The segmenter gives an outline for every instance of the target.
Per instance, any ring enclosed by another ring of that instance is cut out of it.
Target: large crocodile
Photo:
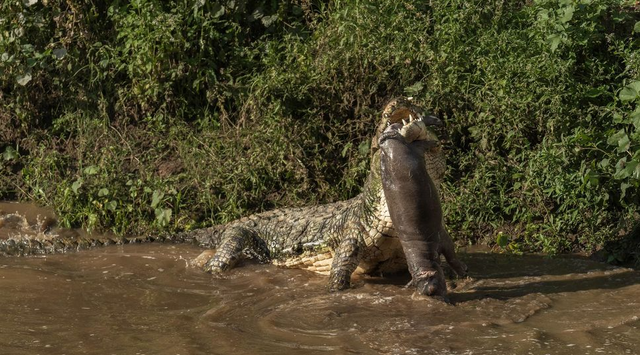
[[[203,247],[216,249],[215,253],[207,251],[197,258],[207,272],[218,274],[231,269],[238,260],[248,257],[286,267],[302,268],[329,275],[329,291],[341,290],[350,287],[351,274],[358,268],[364,273],[370,274],[393,273],[407,268],[405,255],[390,217],[381,182],[379,137],[388,125],[415,117],[421,122],[426,124],[423,139],[433,142],[432,147],[425,152],[425,161],[428,172],[437,187],[443,179],[445,168],[445,158],[437,136],[428,126],[438,121],[435,117],[426,115],[409,101],[404,99],[393,99],[384,107],[382,117],[372,141],[371,169],[361,193],[352,199],[329,204],[297,208],[285,208],[251,215],[229,223],[167,236],[152,236],[131,238],[76,236],[57,238],[11,238],[0,242],[0,255],[21,255],[51,253],[82,249],[97,245],[140,242],[157,240],[195,243]],[[467,267],[456,258],[452,240],[446,234],[440,241],[438,251],[443,254],[451,267],[459,275],[464,275]]]
[[[288,267],[304,268],[329,275],[329,290],[341,290],[349,287],[352,273],[358,268],[365,274],[392,273],[408,268],[404,252],[391,218],[382,186],[379,138],[388,125],[406,121],[406,128],[418,128],[423,132],[412,137],[430,143],[430,147],[423,151],[428,172],[438,187],[443,178],[445,166],[445,157],[436,134],[429,127],[440,122],[436,117],[423,115],[422,111],[407,100],[395,99],[385,106],[380,124],[372,141],[372,156],[369,175],[361,193],[350,200],[324,205],[301,208],[279,209],[249,216],[222,226],[217,226],[188,233],[190,237],[196,239],[200,245],[216,248],[216,253],[205,252],[200,259],[206,271],[217,274],[232,268],[237,261],[247,255]],[[451,268],[459,275],[466,274],[466,266],[456,258],[452,241],[446,233],[441,233],[437,252],[444,254]],[[437,224],[444,231],[441,216],[436,216]],[[417,196],[404,196],[409,200]]]

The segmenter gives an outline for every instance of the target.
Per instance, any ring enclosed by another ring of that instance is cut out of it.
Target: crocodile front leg
[[[328,289],[331,292],[348,289],[351,285],[351,276],[356,269],[360,260],[362,249],[362,229],[358,222],[353,222],[346,228],[346,232],[343,239],[339,243],[335,249],[329,277]]]
[[[233,268],[236,263],[243,258],[255,258],[264,263],[270,259],[268,250],[263,240],[258,237],[252,230],[242,227],[231,227],[223,232],[222,237],[222,241],[216,251],[214,256],[204,265],[204,270],[213,274],[218,274]]]

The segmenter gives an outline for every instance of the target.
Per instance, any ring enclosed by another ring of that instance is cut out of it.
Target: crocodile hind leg
[[[210,273],[215,274],[221,273],[230,269],[242,258],[256,258],[261,262],[265,262],[269,260],[269,252],[263,240],[258,237],[252,230],[240,227],[230,228],[223,233],[222,237],[222,241],[212,258],[204,265],[204,270]]]
[[[328,288],[330,292],[344,290],[351,286],[351,275],[356,269],[359,263],[361,255],[362,234],[361,229],[356,226],[351,226],[347,228],[347,232],[342,240],[335,249],[330,272]]]

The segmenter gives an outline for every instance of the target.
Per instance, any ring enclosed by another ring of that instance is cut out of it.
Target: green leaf
[[[545,9],[543,9],[538,12],[538,19],[543,20],[548,20],[549,18],[549,11]]]
[[[626,196],[626,192],[629,187],[631,187],[631,185],[627,183],[624,182],[620,184],[621,194],[620,198],[622,199]]]
[[[23,54],[27,54],[35,52],[34,51],[34,46],[31,44],[25,44],[21,46]]]
[[[79,188],[83,185],[83,181],[81,178],[77,180],[72,184],[72,189],[75,194],[79,194],[78,193]]]
[[[346,156],[348,152],[352,147],[352,143],[350,142],[349,142],[345,144],[341,153],[341,156],[344,157]]]
[[[359,144],[358,149],[359,155],[364,157],[368,156],[370,148],[370,143],[367,139]]]
[[[265,16],[261,18],[260,19],[263,25],[268,28],[269,27],[278,20],[278,15],[272,15],[270,16]]]
[[[626,133],[618,140],[618,146],[617,151],[620,153],[628,151],[630,147],[631,143],[629,138]]]
[[[24,86],[28,84],[31,81],[32,77],[30,73],[28,72],[22,75],[18,75],[16,78],[17,83],[20,85]]]
[[[630,160],[625,166],[625,170],[627,171],[628,175],[633,177],[637,179],[638,178],[639,178],[638,174],[640,169],[639,162],[635,160]]]
[[[116,202],[118,201],[112,200],[106,204],[106,208],[111,211],[115,211],[117,207],[118,203]]]
[[[264,17],[264,14],[262,8],[258,7],[260,8],[255,9],[253,13],[248,17],[249,22],[252,22],[256,20],[260,19]]]
[[[158,190],[155,190],[153,193],[152,197],[151,208],[156,208],[161,201],[164,196],[164,193]]]
[[[4,151],[3,156],[4,160],[8,161],[13,160],[18,158],[19,156],[18,152],[12,147],[11,146],[7,146]]]
[[[631,123],[633,124],[636,130],[640,130],[640,106],[639,109],[638,109],[630,114]]]
[[[587,184],[587,186],[597,186],[599,183],[599,179],[597,175],[589,169],[588,169],[584,175],[583,178],[583,183]]]
[[[634,30],[632,30],[636,33],[640,33],[640,21],[636,22],[634,26]]]
[[[619,99],[623,102],[627,102],[635,100],[636,96],[637,96],[637,92],[631,88],[625,87],[620,91],[619,95]]]
[[[509,242],[509,238],[501,232],[499,232],[496,238],[496,242],[501,248],[505,248],[508,244]]]
[[[613,177],[618,180],[625,179],[629,177],[630,176],[629,172],[626,168],[626,157],[620,159],[616,165],[616,170],[617,170]]]
[[[619,99],[623,102],[627,102],[635,100],[638,96],[638,92],[640,91],[640,81],[634,81],[622,89],[619,94]]]
[[[547,42],[549,45],[552,52],[554,52],[558,47],[561,41],[561,36],[557,34],[552,34],[554,35],[549,35],[547,38]]]
[[[163,209],[157,208],[159,209],[155,209],[156,220],[158,224],[162,225],[160,226],[165,226],[169,223],[171,219],[172,213],[171,209]]]
[[[212,6],[211,12],[213,13],[213,17],[216,18],[220,17],[225,14],[225,9],[222,5],[215,3]]]
[[[100,197],[107,196],[109,194],[109,190],[106,188],[101,188],[98,193],[99,198]]]
[[[621,114],[616,112],[616,113],[613,114],[613,122],[616,123],[622,123],[624,118],[625,117]]]
[[[594,98],[602,95],[606,93],[606,90],[601,87],[597,87],[599,88],[593,88],[587,91],[585,94],[588,97]]]
[[[619,143],[620,139],[624,136],[626,136],[626,132],[622,129],[617,132],[609,137],[607,141],[607,144],[612,145],[619,145]]]
[[[423,90],[424,86],[422,82],[418,81],[412,85],[404,88],[404,91],[407,95],[412,96],[418,95],[422,90]]]
[[[610,159],[606,158],[605,158],[601,160],[599,164],[600,168],[604,169],[608,167],[610,164]]]
[[[98,173],[99,172],[99,168],[96,166],[92,166],[94,165],[86,167],[84,170],[83,170],[85,174],[90,175],[94,175]]]
[[[570,21],[573,17],[575,10],[575,8],[572,4],[571,6],[565,7],[563,13],[563,14],[560,18],[560,20],[561,22],[566,23]]]

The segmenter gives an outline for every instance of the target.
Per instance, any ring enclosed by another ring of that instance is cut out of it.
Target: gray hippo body
[[[386,128],[379,140],[381,152],[381,170],[382,184],[390,215],[398,234],[412,278],[412,283],[421,294],[445,297],[447,292],[445,278],[439,261],[441,252],[457,274],[464,275],[467,267],[455,257],[453,244],[444,227],[442,211],[439,192],[428,173],[425,162],[425,152],[432,148],[435,142],[421,139],[427,124],[432,126],[437,118],[430,117],[431,122],[411,122],[418,127],[412,133],[406,130],[412,126],[395,123]],[[426,126],[419,127],[421,123]]]

